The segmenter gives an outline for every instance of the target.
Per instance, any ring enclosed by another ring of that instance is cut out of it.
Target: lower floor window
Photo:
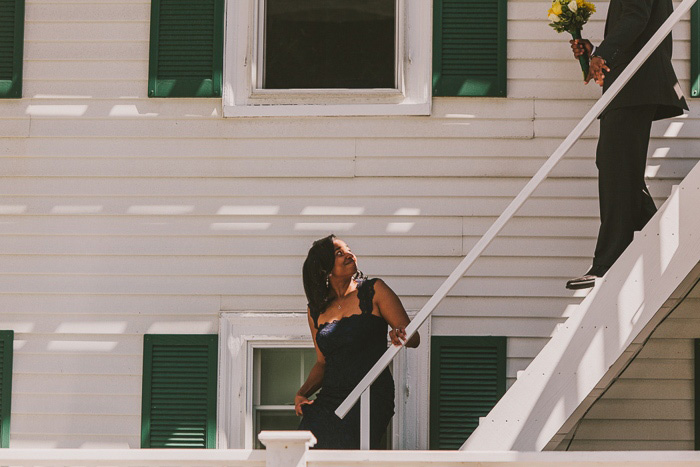
[[[263,448],[256,438],[260,431],[297,429],[301,418],[295,415],[294,398],[316,362],[316,354],[311,337],[306,313],[294,312],[248,312],[222,312],[220,324],[219,352],[219,379],[220,401],[218,409],[218,447],[224,449],[248,449]],[[394,449],[426,449],[428,445],[428,403],[429,345],[422,346],[417,349],[402,350],[390,366],[396,383],[395,416],[387,434],[386,447]],[[430,336],[429,322],[420,331],[423,336]]]
[[[253,413],[255,440],[255,448],[264,448],[257,438],[257,434],[264,430],[295,430],[299,424],[300,418],[295,414],[294,401],[295,395],[306,379],[310,370],[316,362],[316,351],[312,348],[255,348],[253,358],[254,371],[253,398]]]

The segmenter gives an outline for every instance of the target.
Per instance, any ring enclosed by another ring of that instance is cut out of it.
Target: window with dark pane
[[[218,335],[144,335],[144,356],[142,402],[142,448],[216,448],[217,359],[218,355],[217,343]]]
[[[25,0],[0,0],[0,98],[21,98],[22,92],[23,49],[24,31],[24,18]]]
[[[442,449],[457,450],[478,426],[479,418],[485,416],[505,393],[506,379],[506,337],[436,336],[432,336],[431,341],[430,437],[430,449],[437,450]]]
[[[8,448],[10,439],[10,426],[11,404],[12,382],[13,352],[13,347],[14,331],[0,331],[0,448]]]
[[[264,0],[265,23],[264,28],[264,73],[263,88],[268,89],[351,89],[396,88],[396,0]]]

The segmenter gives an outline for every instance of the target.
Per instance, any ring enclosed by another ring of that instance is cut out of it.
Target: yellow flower
[[[590,11],[591,12],[596,12],[596,10],[594,4],[589,2],[583,1],[582,3],[584,8]]]
[[[562,11],[562,9],[561,4],[557,1],[555,1],[552,6],[551,10],[550,11],[551,13],[557,15],[557,16],[561,15]]]

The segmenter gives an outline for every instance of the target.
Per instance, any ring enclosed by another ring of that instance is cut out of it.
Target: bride
[[[357,269],[357,259],[345,242],[331,235],[314,242],[303,265],[303,283],[308,302],[308,320],[317,356],[317,360],[295,398],[295,412],[303,417],[298,429],[311,431],[317,439],[316,449],[360,449],[359,417],[359,403],[354,406],[344,419],[337,417],[334,411],[387,349],[387,326],[391,327],[390,337],[393,344],[417,348],[420,338],[417,332],[407,342],[405,328],[410,321],[397,295],[380,279],[368,279]],[[370,446],[376,449],[394,413],[394,381],[387,367],[370,387]],[[307,399],[320,388],[315,400]]]

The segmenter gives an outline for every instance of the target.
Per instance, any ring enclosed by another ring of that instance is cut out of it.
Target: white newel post
[[[293,431],[263,431],[258,435],[258,439],[266,446],[266,467],[306,467],[306,454],[310,448],[316,444],[316,439],[310,431]]]

